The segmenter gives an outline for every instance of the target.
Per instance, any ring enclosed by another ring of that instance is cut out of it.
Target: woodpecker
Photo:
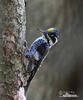
[[[28,45],[25,45],[27,49],[27,53],[26,51],[25,56],[27,59],[28,57],[29,63],[27,67],[27,72],[30,73],[32,73],[30,72],[34,70],[36,65],[37,65],[37,63],[41,61],[42,62],[46,57],[51,47],[58,42],[59,35],[57,30],[54,28],[50,28],[46,30],[39,30],[43,33],[42,36],[38,37],[31,45],[29,49],[27,46]]]

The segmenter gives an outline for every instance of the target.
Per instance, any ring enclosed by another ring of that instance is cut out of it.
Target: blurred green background
[[[28,100],[75,100],[73,99],[79,100],[83,100],[82,94],[83,92],[83,68],[83,1],[81,0],[26,0],[26,4],[27,20],[27,39],[29,47],[30,45],[37,37],[41,35],[42,34],[38,31],[41,29],[46,29],[52,27],[56,27],[59,32],[59,42],[53,47],[51,49],[49,54],[43,63],[39,70],[36,74],[30,85],[28,93]],[[69,93],[72,91],[80,97],[76,98],[62,98],[58,96],[62,95],[60,93],[64,94],[63,93],[64,91]]]

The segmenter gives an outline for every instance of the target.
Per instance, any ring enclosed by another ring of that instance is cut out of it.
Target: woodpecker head
[[[56,43],[57,43],[59,37],[58,32],[55,28],[50,28],[46,30],[40,30],[43,34],[47,40],[50,45],[51,46],[52,46]]]

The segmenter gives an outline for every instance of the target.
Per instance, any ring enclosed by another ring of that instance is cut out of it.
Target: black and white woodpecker
[[[51,47],[58,42],[59,35],[57,30],[54,28],[50,28],[46,30],[39,30],[43,33],[42,36],[38,37],[31,45],[29,49],[26,44],[27,52],[25,53],[25,57],[28,58],[29,62],[28,66],[27,67],[27,72],[30,73],[31,73],[31,70],[32,72],[35,68],[36,64],[40,61],[42,62],[46,57]]]

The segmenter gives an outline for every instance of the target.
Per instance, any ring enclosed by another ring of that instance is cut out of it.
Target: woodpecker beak
[[[40,30],[40,32],[44,33],[48,33],[48,31],[46,30]]]
[[[45,31],[40,29],[40,32],[44,33]]]

